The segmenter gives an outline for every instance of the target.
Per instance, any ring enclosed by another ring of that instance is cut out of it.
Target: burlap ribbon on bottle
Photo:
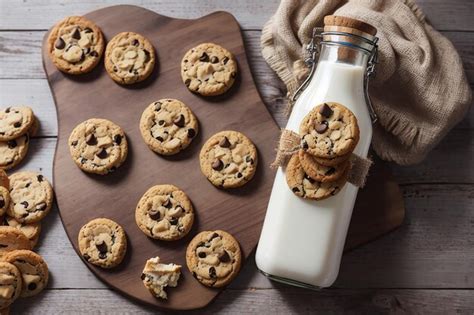
[[[297,133],[287,129],[282,129],[281,132],[280,137],[276,151],[277,151],[275,159],[271,165],[272,168],[275,168],[286,165],[293,154],[297,154],[301,147],[301,137]],[[351,167],[349,172],[348,181],[354,185],[361,188],[365,186],[367,176],[370,168],[373,163],[371,159],[361,157],[353,153],[350,158]]]
[[[449,40],[438,32],[427,22],[423,13],[413,0],[282,0],[277,11],[264,26],[261,39],[262,53],[263,57],[285,84],[288,90],[288,95],[292,96],[307,73],[304,61],[306,52],[305,45],[311,41],[313,28],[322,26],[324,17],[331,14],[353,18],[369,23],[377,28],[379,40],[379,62],[376,68],[377,76],[370,83],[370,94],[375,111],[378,116],[378,122],[374,127],[372,145],[377,154],[383,159],[402,164],[413,164],[421,161],[439,142],[465,115],[471,102],[471,90],[464,72],[461,60],[456,50]]]

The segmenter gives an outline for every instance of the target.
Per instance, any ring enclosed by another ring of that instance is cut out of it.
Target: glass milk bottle
[[[339,193],[329,198],[319,201],[303,199],[293,194],[286,182],[285,169],[279,166],[274,183],[256,253],[257,268],[270,279],[298,286],[310,288],[321,288],[331,286],[337,277],[341,258],[352,213],[358,190],[353,184],[347,183]],[[353,153],[363,157],[367,157],[372,135],[372,122],[376,117],[372,113],[367,93],[368,75],[372,72],[376,55],[376,29],[365,23],[348,18],[331,16],[325,18],[324,32],[315,36],[321,38],[319,60],[316,67],[312,71],[304,89],[297,99],[286,128],[298,133],[301,121],[314,107],[325,102],[338,102],[350,109],[357,118],[360,131],[360,139]],[[312,43],[308,48],[315,55],[316,44]]]

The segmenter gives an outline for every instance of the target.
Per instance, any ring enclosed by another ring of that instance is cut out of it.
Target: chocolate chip
[[[41,203],[36,206],[36,210],[40,211],[44,211],[47,207],[47,204],[44,202]]]
[[[232,145],[231,144],[226,136],[223,136],[225,137],[221,139],[219,143],[219,146],[224,148],[228,148]]]
[[[23,208],[28,208],[29,204],[27,201],[22,201],[24,202],[19,203],[25,207]]]
[[[105,148],[104,148],[97,154],[97,158],[98,157],[101,159],[103,159],[107,157],[108,155],[108,154]]]
[[[0,243],[0,248],[7,248],[8,246],[9,245],[1,244]]]
[[[137,46],[139,45],[139,41],[136,39],[135,38],[132,42],[132,45]]]
[[[140,280],[144,280],[146,277],[147,276],[143,273],[142,273],[140,278],[142,279]]]
[[[333,167],[332,167],[324,174],[327,175],[331,175],[335,173],[336,169]]]
[[[163,120],[159,120],[158,123],[160,126],[164,125],[165,123],[165,121]]]
[[[308,180],[311,184],[314,184],[315,182],[315,180],[306,174],[305,174],[304,178]]]
[[[61,38],[58,38],[55,43],[55,47],[56,49],[60,49],[60,50],[64,49],[65,45],[65,41]]]
[[[72,39],[73,38],[77,40],[78,40],[82,37],[81,36],[80,32],[78,28],[76,28],[73,33],[72,35]]]
[[[224,56],[223,63],[225,66],[229,60],[230,59],[226,56],[225,58]]]
[[[324,121],[321,123],[316,124],[315,129],[317,133],[321,134],[325,132],[328,128],[328,125],[326,121]]]
[[[195,137],[196,133],[196,131],[192,128],[191,128],[187,130],[187,134],[188,138],[192,138]]]
[[[114,136],[114,142],[118,145],[120,145],[122,141],[122,136],[118,134]]]
[[[28,290],[33,291],[37,288],[37,284],[35,283],[30,283],[28,286]]]
[[[211,236],[212,237],[208,240],[210,241],[215,238],[219,237],[219,234],[218,234],[214,232]]]
[[[161,142],[165,140],[160,136],[157,136],[155,139]]]
[[[72,147],[73,146],[77,146],[78,142],[76,139],[75,141],[71,142]]]
[[[217,278],[216,271],[217,270],[213,267],[210,267],[209,270],[209,276],[212,278]]]
[[[236,178],[241,178],[243,176],[242,173],[238,172],[236,176],[238,177]]]
[[[3,197],[1,195],[0,198],[0,208],[3,208],[5,205],[5,201]]]
[[[209,61],[209,57],[207,53],[205,52],[203,52],[199,59],[199,60],[203,62],[207,62]]]
[[[144,50],[145,57],[145,61],[144,61],[145,63],[149,61],[150,59],[150,52],[148,50]]]
[[[87,159],[83,158],[81,160],[81,164],[83,164],[87,162]]]
[[[118,68],[115,66],[114,65],[113,70],[114,72],[118,72]]]
[[[21,127],[21,122],[16,122],[15,124],[14,122],[14,127],[17,128]]]
[[[163,207],[168,208],[166,209],[170,209],[172,207],[172,203],[170,199],[169,197],[163,205]]]
[[[210,62],[214,64],[219,62],[219,61],[218,57],[214,56],[212,58],[211,56]]]
[[[300,192],[299,188],[297,187],[293,187],[292,190],[294,193]]]
[[[155,107],[155,111],[160,111],[161,109],[162,103],[157,101],[157,102],[154,103]]]
[[[90,258],[91,257],[87,254],[84,254],[83,257],[87,262]]]
[[[12,149],[16,147],[17,147],[17,143],[16,140],[12,139],[14,140],[10,140],[7,142],[8,148]]]
[[[179,115],[179,117],[175,118],[173,122],[176,126],[180,127],[184,127],[185,123],[185,119],[183,114]]]
[[[90,56],[94,57],[98,57],[99,56],[98,52],[94,51],[91,51],[90,54]]]
[[[150,210],[148,213],[149,217],[153,220],[154,220],[158,221],[161,217],[161,213],[157,210]]]
[[[208,255],[204,252],[199,252],[198,255],[199,258],[204,258]]]
[[[221,262],[226,263],[230,261],[230,257],[228,253],[224,250],[222,254],[218,257]]]
[[[333,111],[327,103],[324,103],[322,107],[319,109],[319,113],[324,117],[329,118],[333,113]]]
[[[98,255],[100,259],[106,259],[107,258],[107,254],[105,253],[100,252],[99,255]]]
[[[307,150],[309,147],[306,141],[304,140],[303,140],[301,145],[304,150]]]
[[[90,48],[88,47],[84,49],[83,48],[83,52],[85,55],[89,54],[90,50]]]
[[[97,139],[94,134],[90,134],[86,139],[86,144],[89,145],[97,145]]]
[[[178,223],[178,219],[173,217],[169,219],[170,224],[173,225],[177,225]]]
[[[104,241],[99,241],[101,242],[97,244],[97,243],[95,244],[97,249],[100,253],[106,253],[108,251],[107,246]]]
[[[224,165],[223,166],[223,162],[219,159],[217,159],[212,163],[211,167],[215,170],[218,171],[222,170]]]
[[[28,188],[31,184],[31,182],[28,182],[25,186],[25,188]]]
[[[246,156],[246,162],[250,164],[251,165],[255,164],[254,163],[253,157],[252,159],[250,156]]]
[[[185,84],[188,88],[191,82],[191,78],[190,80],[189,78],[185,80]]]
[[[85,34],[86,33],[90,33],[93,32],[91,28],[88,27],[84,29]]]

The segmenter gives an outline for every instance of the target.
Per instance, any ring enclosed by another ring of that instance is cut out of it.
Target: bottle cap
[[[355,19],[347,17],[330,15],[324,17],[324,31],[329,31],[334,30],[334,27],[336,27],[340,30],[350,33],[354,33],[358,35],[363,35],[358,33],[360,32],[365,33],[372,36],[375,36],[378,30],[373,26],[365,22]]]

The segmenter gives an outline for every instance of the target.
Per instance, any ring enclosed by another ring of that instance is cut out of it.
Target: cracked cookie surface
[[[350,162],[348,159],[340,164],[332,166],[326,166],[319,164],[315,158],[310,154],[302,150],[298,152],[300,164],[307,175],[314,180],[320,182],[330,182],[334,181],[338,179],[345,174],[350,166]]]
[[[5,169],[3,170],[8,170],[18,165],[25,157],[28,151],[29,145],[29,137],[28,133],[14,139],[6,141],[0,141],[0,168]]]
[[[299,132],[302,139],[302,149],[307,152],[319,158],[329,159],[345,155],[353,151],[357,144],[359,139],[359,129],[356,118],[353,113],[344,106],[338,103],[328,102],[317,106],[307,114],[301,123]]]
[[[143,270],[141,278],[146,288],[156,297],[164,299],[167,299],[167,294],[164,287],[176,287],[181,274],[181,266],[173,263],[167,264],[160,263],[160,259],[157,255],[156,257],[148,259]]]
[[[15,218],[19,221],[25,223],[30,223],[37,222],[44,218],[49,212],[52,206],[53,200],[53,191],[51,186],[47,179],[42,175],[35,172],[25,172],[17,172],[10,176],[10,205],[7,211],[8,215]]]
[[[10,252],[15,250],[26,249],[30,250],[31,246],[30,242],[26,236],[22,232],[15,228],[8,226],[0,226],[0,258],[4,256]]]
[[[348,170],[338,179],[332,182],[318,182],[307,175],[300,163],[298,154],[294,154],[291,158],[286,169],[286,179],[289,187],[295,195],[308,199],[319,200],[325,199],[338,193],[344,186],[347,180]]]
[[[210,287],[223,287],[232,281],[237,275],[241,266],[242,255],[239,244],[235,238],[227,232],[220,230],[214,231],[204,231],[195,236],[188,246],[186,253],[186,259],[187,265],[190,271],[197,280],[203,284]]]
[[[117,83],[126,85],[136,83],[145,80],[153,71],[155,64],[155,52],[153,47],[149,40],[139,34],[131,32],[123,32],[114,36],[107,45],[105,53],[105,68],[112,79]]]
[[[181,76],[184,83],[190,91],[206,96],[211,96],[223,94],[233,85],[237,74],[237,64],[232,54],[224,48],[216,44],[210,43],[203,43],[189,50],[184,56],[181,63]]]
[[[78,242],[80,251],[84,259],[88,262],[103,268],[112,268],[121,263],[125,255],[127,248],[126,234],[121,226],[112,220],[104,218],[98,218],[90,221],[81,228],[78,237]]]
[[[149,105],[144,111],[141,117],[140,124],[140,129],[143,139],[150,149],[159,154],[166,155],[170,155],[175,154],[188,147],[198,132],[198,122],[190,108],[180,101],[175,99],[161,99]]]
[[[72,16],[64,19],[54,26],[48,38],[48,49],[51,60],[59,70],[74,75],[86,73],[92,70],[99,62],[104,50],[104,40],[101,30],[91,21],[83,17],[77,16]]]
[[[252,179],[256,171],[258,160],[257,151],[251,140],[241,133],[236,131],[222,131],[210,137],[203,146],[200,153],[200,163],[201,171],[213,185],[223,188],[234,188],[242,186]]]
[[[21,297],[28,297],[33,296],[41,292],[47,285],[49,278],[48,266],[41,256],[29,250],[17,250],[7,254],[4,260],[16,266],[22,274],[22,286]]]
[[[30,107],[24,106],[12,106],[4,109],[0,111],[0,141],[6,141],[15,139],[27,133],[30,128],[33,124],[35,120],[34,114]]]
[[[147,190],[138,203],[135,213],[136,222],[139,228],[148,236],[155,239],[170,241],[179,239],[185,236],[190,230],[194,221],[194,210],[191,202],[185,193],[177,187],[173,185],[156,185]]]
[[[30,240],[31,248],[34,248],[39,238],[39,237],[41,230],[41,224],[40,222],[28,223],[23,223],[14,218],[15,217],[5,216],[4,219],[4,224],[7,226],[13,227],[19,230],[20,231]]]
[[[0,262],[0,310],[3,310],[11,304],[20,296],[22,288],[22,277],[20,272],[16,266],[8,262]]]
[[[104,119],[92,118],[81,123],[74,128],[69,138],[69,145],[70,153],[74,161],[79,168],[86,172],[104,175],[116,170],[126,159],[128,152],[128,146],[125,134],[119,126],[108,120]]]

